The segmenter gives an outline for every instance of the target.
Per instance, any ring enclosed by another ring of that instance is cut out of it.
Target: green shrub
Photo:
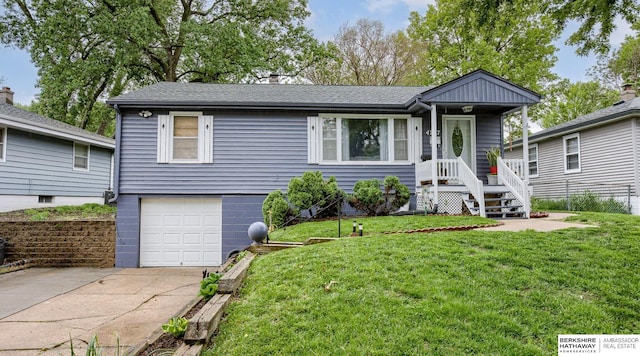
[[[385,206],[388,208],[387,213],[395,211],[399,209],[410,201],[410,193],[408,188],[400,182],[399,178],[395,176],[386,176],[383,183],[385,192],[384,191]]]
[[[364,213],[368,216],[376,216],[380,207],[383,203],[382,192],[380,188],[380,183],[378,179],[371,179],[356,182],[354,186],[353,191],[348,200],[349,205],[355,209]]]
[[[538,211],[561,210],[566,210],[567,208],[566,200],[562,199],[556,200],[548,199],[544,199],[532,197],[531,200],[531,207],[532,211]]]
[[[614,213],[629,213],[625,203],[619,201],[612,197],[605,199],[601,198],[599,195],[588,190],[586,190],[580,194],[574,194],[569,197],[569,207],[565,198],[556,200],[548,199],[541,199],[532,197],[531,201],[532,211],[559,210],[582,211]]]
[[[293,209],[287,201],[283,192],[279,190],[274,190],[263,200],[262,211],[264,222],[268,225],[270,230],[274,230],[275,228],[283,226],[285,222],[289,221],[293,217],[297,216],[297,212]]]
[[[348,202],[353,208],[364,213],[368,216],[388,215],[392,212],[397,210],[408,202],[410,198],[410,194],[409,190],[405,185],[401,184],[397,176],[388,176],[384,178],[383,187],[381,191],[379,180],[375,179],[360,181],[356,182],[353,190],[353,194],[349,197]]]
[[[340,190],[335,177],[331,177],[325,181],[320,171],[307,171],[300,177],[295,177],[290,180],[288,187],[287,196],[290,203],[300,210],[307,210],[310,216],[325,217],[337,216],[339,205],[334,201],[341,196],[344,196],[344,192]]]
[[[203,296],[203,298],[207,300],[212,298],[216,293],[218,289],[218,282],[221,276],[215,273],[212,273],[201,281],[201,285],[199,295]]]
[[[163,332],[168,333],[178,338],[182,337],[184,335],[188,325],[188,320],[183,317],[173,317],[166,323],[162,325]]]

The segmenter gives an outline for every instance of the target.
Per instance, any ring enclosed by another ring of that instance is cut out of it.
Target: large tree
[[[33,61],[39,71],[40,110],[42,114],[86,128],[95,127],[99,133],[104,133],[112,117],[103,116],[104,110],[95,104],[99,100],[118,94],[128,87],[136,87],[159,81],[185,81],[226,82],[249,81],[268,76],[272,72],[283,74],[297,74],[325,53],[302,22],[308,13],[305,0],[251,1],[225,0],[61,0],[53,1],[3,0],[4,11],[0,24],[2,42],[29,50]],[[105,121],[97,124],[91,120]]]
[[[332,40],[326,44],[326,48],[330,52],[331,56],[313,66],[303,74],[315,84],[387,85],[408,84],[409,77],[413,75],[417,66],[417,53],[408,37],[402,32],[391,33],[385,31],[384,24],[380,21],[368,19],[359,19],[353,27],[345,24],[338,31]]]
[[[420,84],[438,84],[465,74],[478,68],[482,68],[533,90],[541,90],[546,83],[556,79],[551,69],[556,60],[555,54],[556,48],[551,42],[559,36],[550,17],[540,15],[539,2],[526,0],[513,0],[497,8],[490,21],[479,21],[480,14],[467,8],[467,0],[437,0],[435,4],[429,6],[424,17],[413,11],[410,17],[410,24],[407,30],[409,37],[424,47],[421,59],[421,71],[418,76]]]
[[[608,55],[599,57],[598,64],[589,70],[589,74],[594,78],[611,88],[616,89],[620,89],[623,85],[628,84],[632,85],[637,92],[640,91],[640,22],[634,26],[636,32],[634,36],[627,36],[619,49],[613,51]]]
[[[535,107],[534,116],[539,125],[543,128],[549,128],[602,108],[609,106],[619,100],[620,96],[618,91],[606,87],[597,81],[571,83],[568,79],[563,79],[551,85],[547,88],[546,95],[541,104]]]
[[[640,19],[640,5],[638,0],[541,0],[536,2],[540,4],[540,15],[544,14],[552,17],[558,30],[563,30],[569,22],[576,21],[580,27],[568,37],[567,44],[577,46],[577,53],[582,56],[594,51],[603,54],[609,51],[609,39],[616,27],[616,22],[623,20],[633,25]],[[501,8],[508,7],[518,0],[488,0],[484,1],[470,0],[464,0],[469,11],[478,14],[477,19],[480,23],[491,25],[495,20],[495,13],[499,12]]]

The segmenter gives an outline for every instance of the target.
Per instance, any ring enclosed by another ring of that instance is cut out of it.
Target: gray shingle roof
[[[375,107],[404,108],[406,103],[415,96],[425,91],[428,87],[357,86],[344,86],[264,84],[218,84],[161,82],[156,84],[115,97],[106,102],[112,105],[185,105],[285,107]]]
[[[28,126],[30,130],[46,135],[59,137],[70,136],[79,141],[92,143],[111,148],[115,147],[115,140],[89,132],[80,128],[24,110],[9,104],[2,103],[0,106],[0,118],[13,122]]]
[[[637,97],[631,100],[615,104],[606,108],[581,116],[570,121],[565,122],[553,127],[540,131],[529,136],[529,140],[539,140],[543,138],[552,137],[568,132],[566,131],[576,130],[582,127],[603,123],[620,117],[633,112],[640,114],[640,97]],[[519,140],[513,143],[521,143],[521,140]]]

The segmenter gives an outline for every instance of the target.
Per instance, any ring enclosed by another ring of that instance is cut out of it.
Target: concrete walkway
[[[503,224],[493,227],[481,228],[477,230],[492,231],[522,231],[528,229],[543,232],[569,228],[582,228],[595,227],[595,226],[570,222],[561,221],[570,216],[575,216],[575,214],[565,213],[549,213],[549,216],[545,218],[523,219],[512,219],[498,220]]]
[[[122,355],[130,347],[143,341],[171,317],[178,313],[197,297],[202,267],[186,268],[95,269],[87,268],[33,268],[0,275],[0,355],[70,355],[70,337],[77,354],[84,354],[87,342],[96,334],[106,355],[115,354],[115,346],[119,343]]]

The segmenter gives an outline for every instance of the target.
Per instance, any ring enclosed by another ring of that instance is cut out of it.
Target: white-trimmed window
[[[529,177],[537,177],[538,175],[538,144],[530,144],[528,150],[528,161],[529,173]]]
[[[158,163],[212,163],[213,159],[212,145],[213,127],[213,117],[204,115],[200,112],[170,112],[170,115],[159,115],[158,122],[158,134],[157,157]]]
[[[419,152],[419,147],[413,147],[419,143],[419,135],[421,123],[420,119],[407,116],[367,115],[341,115],[330,114],[309,118],[309,163],[332,163],[382,164],[388,163],[401,164],[408,164],[414,162],[413,152]]]
[[[0,162],[5,162],[6,158],[6,145],[7,129],[4,127],[0,127]]]
[[[580,148],[580,137],[578,133],[567,135],[568,136],[563,136],[564,156],[565,173],[572,173],[581,171]]]
[[[78,143],[74,142],[73,149],[73,169],[78,170],[89,171],[90,146],[86,144]]]

